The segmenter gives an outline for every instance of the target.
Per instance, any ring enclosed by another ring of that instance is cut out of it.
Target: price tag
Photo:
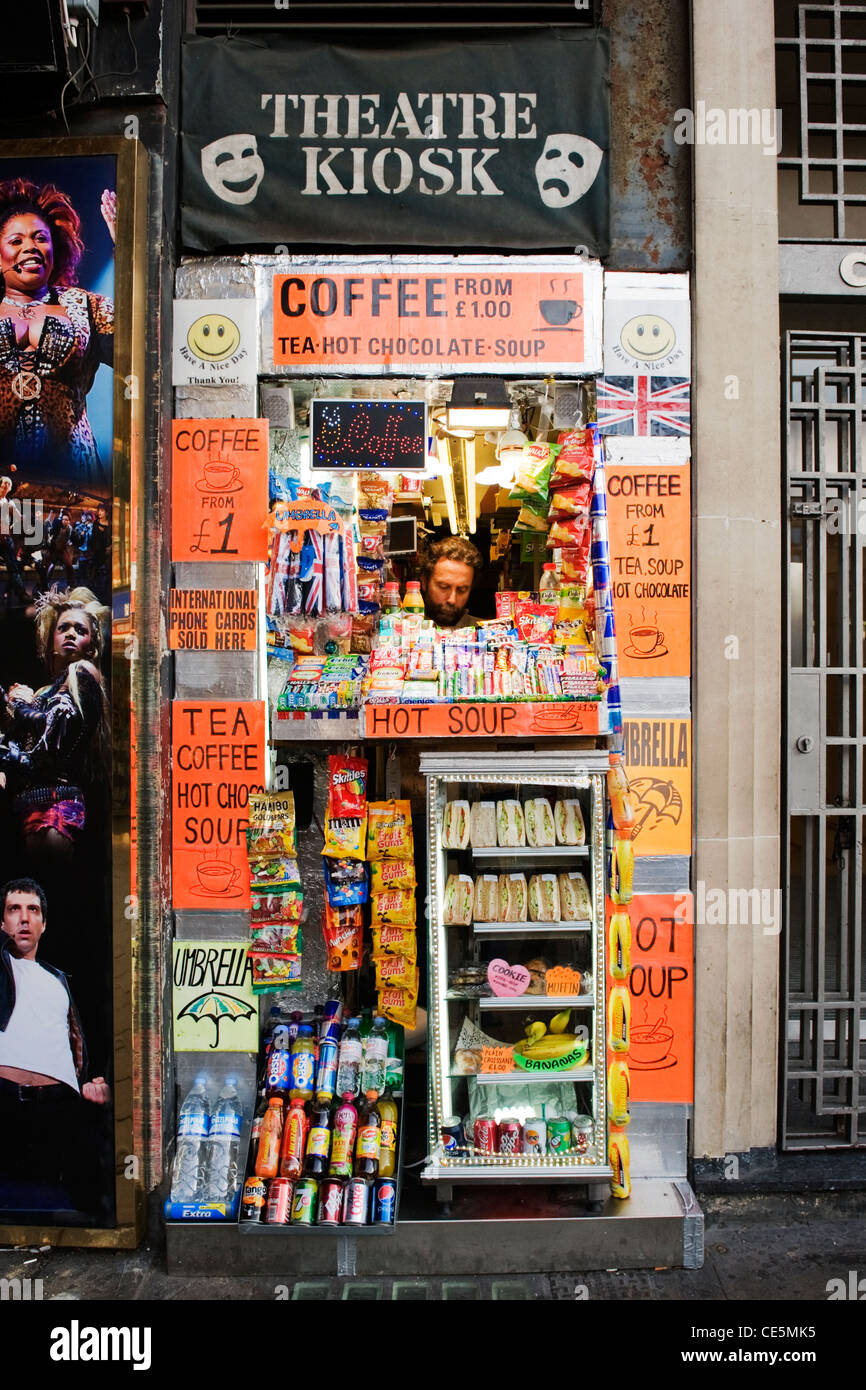
[[[545,989],[548,996],[567,996],[580,994],[582,977],[580,971],[576,971],[567,967],[557,966],[546,971],[545,978]]]
[[[482,1051],[481,1073],[508,1073],[514,1071],[514,1056],[511,1049],[503,1047],[491,1047],[483,1046]]]

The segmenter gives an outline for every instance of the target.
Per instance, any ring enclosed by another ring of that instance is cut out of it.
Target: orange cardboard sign
[[[691,721],[680,719],[643,719],[624,720],[624,763],[631,790],[636,798],[636,822],[632,838],[635,855],[690,855],[691,849]]]
[[[548,996],[576,996],[581,994],[582,973],[563,966],[556,966],[546,971],[545,978],[545,990]]]
[[[481,1050],[481,1073],[507,1073],[514,1071],[514,1056],[512,1050],[506,1047],[495,1047],[483,1046]]]
[[[265,561],[267,554],[268,452],[268,421],[263,419],[226,419],[172,421],[172,559],[176,561],[211,561],[250,562]]]
[[[264,789],[265,753],[265,702],[174,701],[172,711],[172,899],[174,908],[245,910],[250,907],[249,876],[245,834],[248,823],[248,801],[250,793]]]
[[[587,735],[599,733],[599,702],[570,701],[545,703],[512,703],[504,702],[415,705],[367,703],[363,712],[365,738],[532,737]]]
[[[295,273],[273,277],[274,364],[301,368],[362,366],[376,368],[406,364],[416,370],[441,363],[502,369],[509,366],[581,364],[585,354],[585,277],[581,271],[552,277],[547,271],[490,268],[474,273],[407,269],[406,274]]]
[[[617,636],[619,674],[623,676],[689,676],[691,671],[690,466],[650,464],[632,466],[613,464],[606,466],[612,588]]]
[[[608,1063],[615,1057],[628,1062],[631,1100],[691,1104],[694,1098],[694,1070],[693,1066],[694,1018],[693,901],[690,892],[672,895],[637,895],[628,908],[631,924],[631,965],[628,982],[631,999],[631,1022],[628,1054],[608,1052]],[[607,923],[612,913],[623,910],[606,901]],[[608,991],[616,983],[608,976]]]
[[[288,547],[294,552],[301,552],[304,533],[311,530],[323,535],[330,535],[341,532],[343,528],[342,521],[333,507],[307,499],[300,499],[295,501],[280,502],[272,509],[269,522],[271,528],[292,535]]]
[[[169,646],[171,650],[209,650],[228,651],[257,650],[257,594],[255,590],[231,589],[172,589],[169,594]]]

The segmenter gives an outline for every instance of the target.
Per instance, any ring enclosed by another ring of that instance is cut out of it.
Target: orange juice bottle
[[[281,1097],[271,1097],[262,1124],[255,1166],[255,1172],[258,1177],[272,1178],[277,1176],[279,1167],[281,1141],[283,1122],[283,1101]]]
[[[378,1177],[385,1178],[393,1176],[395,1169],[398,1114],[397,1106],[388,1087],[377,1103],[381,1118]]]
[[[415,613],[423,617],[425,610],[424,600],[421,593],[420,582],[416,581],[407,581],[406,590],[402,603],[403,611],[410,614]]]

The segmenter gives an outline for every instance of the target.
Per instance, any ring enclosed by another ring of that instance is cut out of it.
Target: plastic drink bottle
[[[361,1090],[365,1092],[374,1092],[377,1096],[384,1092],[388,1051],[388,1039],[385,1019],[377,1016],[373,1021],[372,1031],[367,1035],[362,1072]]]
[[[289,1097],[293,1102],[297,1100],[304,1102],[313,1098],[316,1066],[316,1049],[312,1034],[312,1028],[308,1025],[301,1025],[291,1047],[290,1062],[290,1076]]]
[[[360,1089],[363,1051],[358,1018],[353,1018],[349,1020],[340,1045],[339,1061],[336,1087],[337,1095],[356,1097]]]
[[[395,1172],[398,1112],[396,1104],[391,1095],[390,1089],[386,1089],[384,1093],[378,1101],[378,1108],[381,1119],[379,1142],[379,1157],[378,1176],[382,1178],[391,1177]]]
[[[352,1173],[352,1160],[358,1117],[351,1093],[343,1095],[342,1103],[335,1113],[329,1170],[330,1175],[334,1177],[350,1177]]]
[[[211,1117],[205,1187],[205,1200],[230,1206],[241,1185],[243,1172],[240,1156],[240,1139],[243,1120],[243,1110],[237,1090],[237,1079],[233,1076],[227,1076]]]
[[[317,1104],[313,1110],[306,1144],[305,1175],[320,1178],[327,1174],[331,1142],[330,1111],[328,1104]]]
[[[542,576],[539,587],[539,591],[540,595],[547,595],[559,597],[560,586],[556,573],[556,563],[548,562],[543,564],[542,571]]]
[[[294,1179],[301,1176],[308,1122],[303,1100],[296,1099],[292,1102],[283,1127],[279,1176]]]
[[[182,1104],[179,1117],[177,1145],[172,1172],[171,1199],[172,1203],[190,1203],[200,1199],[204,1189],[207,1138],[210,1125],[210,1110],[206,1089],[206,1076],[197,1076]]]
[[[269,1102],[267,1111],[263,1120],[255,1166],[255,1172],[257,1176],[269,1178],[276,1177],[278,1173],[280,1157],[280,1145],[283,1123],[283,1101],[281,1097],[272,1097]]]
[[[382,592],[382,610],[383,614],[398,614],[401,610],[400,588],[397,582],[389,581],[384,584]]]
[[[403,611],[410,613],[416,613],[424,616],[425,607],[419,581],[408,581],[406,585],[406,592],[402,604]]]
[[[375,1091],[366,1091],[366,1103],[359,1118],[355,1150],[354,1176],[371,1180],[378,1175],[381,1125],[381,1116],[376,1103],[377,1097]]]

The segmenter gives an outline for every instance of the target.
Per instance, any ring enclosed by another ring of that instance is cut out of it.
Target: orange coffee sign
[[[470,273],[432,269],[426,274],[408,269],[405,274],[297,273],[273,277],[274,364],[293,367],[371,367],[405,365],[417,369],[448,362],[459,368],[475,366],[498,370],[536,365],[556,366],[582,364],[585,356],[585,275],[578,271],[567,275],[489,266]]]
[[[636,895],[627,909],[631,922],[631,966],[628,982],[631,1004],[631,1022],[628,1054],[608,1053],[608,1062],[620,1058],[628,1062],[631,1100],[692,1104],[694,1097],[693,1049],[694,1030],[693,902],[690,892],[672,895]],[[624,911],[607,900],[606,915],[608,923],[612,912]],[[608,977],[608,989],[616,983]]]
[[[172,559],[176,561],[214,561],[247,562],[265,561],[267,554],[268,452],[268,421],[263,419],[173,420],[172,426]]]
[[[174,701],[172,711],[172,845],[173,907],[183,908],[244,910],[250,906],[249,879],[245,832],[248,824],[248,799],[251,792],[264,789],[265,741],[265,702]]]
[[[301,552],[304,532],[312,530],[325,536],[339,534],[343,528],[339,515],[332,506],[305,499],[278,503],[272,510],[269,521],[270,527],[292,536],[288,547],[294,552]]]
[[[507,1073],[514,1071],[514,1055],[510,1048],[502,1048],[483,1046],[481,1052],[481,1073]]]
[[[690,636],[691,592],[690,470],[688,465],[661,466],[654,464],[626,466],[614,463],[606,467],[612,584],[620,676],[689,676],[691,668]]]
[[[257,650],[257,594],[255,590],[229,589],[200,590],[172,589],[169,595],[169,645],[171,650],[211,650],[226,651]]]
[[[691,851],[691,730],[689,720],[625,719],[624,724],[624,762],[631,790],[636,798],[636,826],[633,837],[635,857],[647,855],[689,855]]]
[[[368,704],[363,708],[364,736],[368,738],[461,737],[537,737],[594,734],[599,732],[599,703],[574,701],[558,703],[461,703],[432,705]]]

